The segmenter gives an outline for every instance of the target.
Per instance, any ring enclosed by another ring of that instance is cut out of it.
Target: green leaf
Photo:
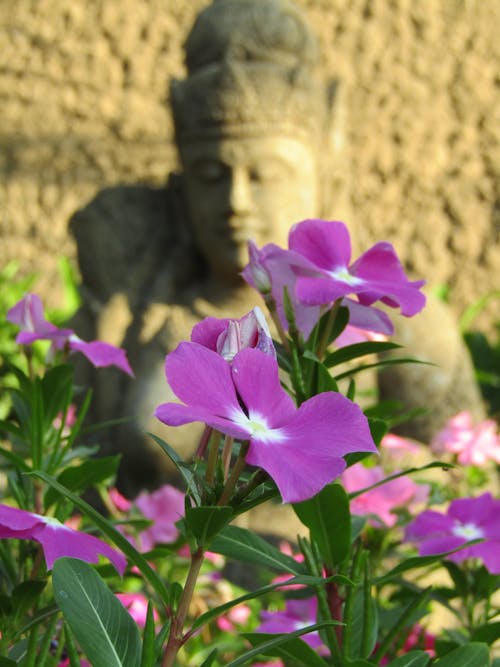
[[[211,666],[216,658],[218,653],[217,649],[214,649],[208,656],[200,666],[201,667],[211,667]]]
[[[59,412],[64,412],[71,401],[73,393],[73,369],[71,365],[67,364],[64,364],[55,366],[47,371],[41,381],[44,409],[44,425],[45,429],[49,427]]]
[[[252,591],[219,606],[211,609],[196,618],[190,630],[194,631],[214,618],[224,613],[228,610],[237,605],[247,601],[266,594],[278,589],[283,589],[284,586],[296,585],[307,586],[314,586],[323,585],[330,581],[336,581],[342,583],[350,583],[349,580],[341,575],[326,578],[315,577],[307,575],[300,575],[278,583],[267,585],[256,590]]]
[[[47,581],[30,580],[32,581],[25,581],[15,587],[12,593],[12,598],[13,612],[15,616],[16,622],[33,606],[40,596],[46,585]]]
[[[333,621],[325,621],[287,634],[271,635],[264,635],[264,633],[245,633],[241,635],[251,641],[257,642],[259,637],[266,636],[266,640],[262,643],[246,652],[226,665],[225,667],[237,667],[246,663],[251,658],[261,655],[276,655],[269,652],[277,647],[285,645],[290,646],[289,642],[293,642],[293,639],[328,626],[337,625],[339,624]],[[326,663],[322,662],[310,663],[305,667],[325,667]],[[315,653],[315,657],[320,660],[323,660]]]
[[[71,491],[76,491],[85,490],[95,485],[115,477],[120,460],[120,456],[112,456],[110,457],[101,457],[84,461],[79,465],[67,468],[57,477],[58,482]],[[47,508],[56,501],[59,495],[54,489],[50,488],[45,495],[44,501]]]
[[[189,467],[172,447],[162,439],[152,433],[148,432],[148,434],[161,448],[175,466],[183,478],[189,491],[197,503],[201,503],[201,499],[196,489],[196,485],[193,482],[194,475]]]
[[[334,376],[334,380],[338,381],[346,377],[349,377],[357,373],[372,368],[377,368],[397,364],[406,364],[411,363],[429,365],[436,365],[432,363],[412,358],[399,358],[395,359],[384,359],[377,362],[376,363],[360,365]]]
[[[137,626],[120,601],[115,597],[92,567],[83,561],[72,558],[62,558],[55,561],[52,576],[55,599],[72,631],[93,667],[136,667],[140,664],[141,652],[141,640]]]
[[[304,525],[309,528],[312,540],[314,540],[319,548],[321,555],[326,566],[333,569],[345,559],[349,552],[351,541],[351,526],[348,497],[343,487],[338,484],[329,484],[311,499],[293,505],[295,512]]]
[[[152,603],[149,599],[147,610],[145,628],[144,626],[141,662],[141,667],[150,667],[154,665],[155,657],[155,622]]]
[[[368,341],[345,346],[331,353],[325,357],[324,362],[325,366],[330,367],[353,360],[353,359],[370,354],[378,353],[392,349],[399,348],[402,346],[395,343],[387,342]]]
[[[488,667],[490,663],[488,646],[483,643],[470,643],[459,647],[448,653],[443,658],[439,659],[434,663],[435,667]]]
[[[198,507],[186,508],[185,522],[191,532],[197,540],[199,545],[207,546],[211,539],[217,535],[220,531],[231,519],[233,515],[233,509],[229,506],[204,506]]]
[[[18,663],[5,657],[0,657],[0,667],[18,667]]]
[[[499,639],[500,639],[500,622],[492,622],[494,623],[485,624],[478,627],[473,630],[471,637],[471,642],[482,642],[486,643],[490,645]]]
[[[304,566],[280,551],[261,538],[246,529],[234,526],[227,526],[215,538],[209,547],[211,551],[221,554],[239,561],[256,564],[275,570],[299,575],[305,573]]]
[[[284,643],[267,649],[265,653],[266,656],[279,657],[286,661],[287,667],[326,667],[327,663],[304,641],[297,637],[289,640]],[[269,643],[274,637],[281,637],[284,635],[279,635],[264,633],[245,633],[244,636],[254,647],[260,647],[264,644]]]
[[[430,659],[429,655],[424,651],[412,651],[404,655],[397,657],[395,660],[391,661],[388,667],[425,667],[429,664]]]

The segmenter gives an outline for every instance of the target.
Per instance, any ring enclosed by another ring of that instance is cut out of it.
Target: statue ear
[[[326,88],[326,110],[321,149],[319,153],[320,184],[322,196],[321,207],[321,216],[326,219],[346,220],[350,219],[350,185],[351,167],[347,139],[347,109],[345,88],[338,79],[327,81]]]

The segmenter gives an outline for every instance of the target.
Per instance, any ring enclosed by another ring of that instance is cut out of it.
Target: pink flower
[[[450,503],[447,514],[443,514],[432,510],[423,511],[407,528],[406,539],[419,544],[419,554],[423,556],[444,553],[459,547],[474,539],[483,539],[484,541],[475,545],[464,548],[448,556],[447,559],[459,563],[469,558],[476,558],[483,562],[484,566],[493,574],[500,574],[500,500],[494,499],[489,492],[474,498],[459,498]]]
[[[381,523],[391,527],[397,522],[397,514],[393,513],[396,508],[405,506],[409,510],[414,502],[425,502],[429,490],[427,486],[417,484],[407,477],[399,477],[378,487],[360,494],[351,500],[350,507],[353,514],[371,516],[370,523],[376,525]],[[357,463],[345,470],[342,476],[342,481],[348,493],[353,493],[383,480],[387,476],[380,466],[367,468],[361,463]]]
[[[111,561],[119,573],[123,575],[126,565],[126,559],[122,554],[98,538],[72,529],[61,523],[55,518],[47,517],[5,505],[0,505],[0,539],[10,538],[34,540],[40,544],[44,553],[47,569],[52,569],[55,560],[62,557],[73,557],[92,563],[98,563],[99,555],[103,555]]]
[[[110,500],[118,511],[124,513],[128,512],[132,506],[132,502],[125,498],[115,487],[111,487],[108,492]]]
[[[500,439],[495,421],[486,419],[475,426],[471,415],[468,411],[462,411],[450,419],[446,425],[434,438],[431,443],[431,448],[435,453],[440,454],[447,452],[456,456],[459,463],[463,465],[473,465],[480,466],[485,464],[490,459],[500,464]]]
[[[150,551],[156,544],[174,542],[180,533],[174,524],[184,516],[184,494],[173,486],[166,484],[152,493],[142,492],[135,500],[135,504],[141,512],[145,518],[149,519],[154,523],[141,532],[140,537],[142,551]]]
[[[366,419],[359,407],[338,393],[326,392],[307,400],[297,409],[290,397],[281,386],[277,362],[274,358],[256,349],[246,349],[236,354],[230,366],[218,354],[198,344],[185,342],[179,345],[166,359],[167,381],[176,395],[185,404],[167,403],[159,406],[155,413],[159,420],[173,427],[198,420],[234,438],[250,441],[246,459],[249,464],[263,468],[275,481],[285,502],[299,502],[311,497],[339,475],[345,467],[344,455],[350,452],[376,452]]]
[[[116,593],[115,595],[129,612],[131,616],[139,627],[145,627],[147,617],[148,599],[141,593]],[[158,613],[153,608],[153,615],[156,622],[159,618]]]
[[[317,613],[317,599],[314,597],[305,599],[291,599],[286,601],[284,610],[275,612],[264,611],[261,613],[262,621],[261,625],[257,628],[256,632],[275,634],[285,634],[299,630],[316,623]],[[312,648],[317,650],[324,646],[318,632],[313,632],[300,636]]]
[[[221,631],[232,632],[236,630],[237,626],[245,625],[247,622],[251,614],[251,608],[244,604],[239,604],[232,608],[225,614],[221,616],[217,619],[217,625]]]
[[[284,663],[279,659],[275,660],[270,661],[272,662],[263,662],[255,663],[251,666],[253,667],[285,667]]]
[[[400,307],[402,315],[413,316],[425,306],[425,296],[418,290],[423,286],[424,281],[409,282],[392,245],[386,242],[377,243],[351,264],[351,246],[349,233],[345,224],[341,222],[310,219],[298,223],[292,227],[289,236],[289,248],[307,259],[310,263],[308,271],[300,274],[297,280],[296,291],[298,299],[307,305],[323,305],[353,294],[357,295],[360,304],[370,306],[378,300],[391,307]]]
[[[37,340],[51,340],[53,350],[61,350],[67,347],[71,351],[81,352],[95,367],[101,367],[116,366],[129,375],[133,376],[125,351],[110,344],[98,341],[85,342],[81,339],[70,329],[60,329],[45,319],[42,302],[37,295],[29,293],[8,311],[7,320],[20,326],[21,330],[15,340],[20,344],[28,345]]]
[[[336,347],[340,348],[349,345],[365,342],[378,342],[387,340],[387,335],[380,333],[376,333],[372,331],[362,329],[349,325],[347,326],[336,339],[335,342]]]
[[[255,348],[276,357],[276,353],[268,325],[260,308],[256,307],[240,319],[219,319],[211,317],[205,318],[192,329],[191,340],[217,352],[227,361],[231,362],[236,353],[246,348]]]
[[[421,453],[421,445],[417,442],[388,432],[382,439],[381,444],[381,449],[389,450],[392,458],[401,458],[407,455],[413,455]]]

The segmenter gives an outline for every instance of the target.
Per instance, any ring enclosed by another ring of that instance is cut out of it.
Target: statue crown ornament
[[[185,79],[172,81],[170,92],[177,141],[181,145],[202,140],[218,139],[225,136],[259,136],[278,133],[295,137],[300,136],[309,141],[320,136],[325,125],[328,105],[328,91],[319,71],[320,56],[318,43],[300,10],[283,0],[216,0],[199,15],[185,43],[185,62],[188,74]]]

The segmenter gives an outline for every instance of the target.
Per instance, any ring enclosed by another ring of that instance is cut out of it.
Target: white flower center
[[[248,430],[250,437],[254,437],[263,442],[277,442],[285,440],[286,436],[282,429],[276,428],[274,429],[269,427],[266,418],[261,415],[250,412],[250,416],[248,417],[242,413],[233,416],[233,420],[244,428]]]
[[[332,271],[329,272],[330,276],[336,280],[346,283],[350,285],[358,285],[363,283],[363,280],[360,278],[351,274],[350,273],[347,267],[340,267]]]
[[[462,524],[458,523],[453,527],[452,531],[455,536],[461,537],[470,540],[480,539],[484,537],[484,533],[479,527],[472,523]]]

